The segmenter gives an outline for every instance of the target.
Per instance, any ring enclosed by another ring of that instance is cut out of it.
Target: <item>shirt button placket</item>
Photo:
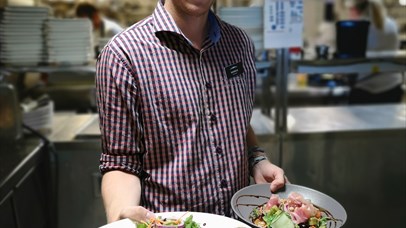
[[[215,151],[217,153],[215,154],[222,155],[223,153],[223,151],[221,147],[217,147]]]
[[[211,113],[210,116],[210,120],[212,124],[215,124],[217,122],[217,118],[215,114]]]
[[[207,88],[205,89],[211,90],[213,87],[211,83],[210,82],[206,82],[205,87]]]
[[[221,180],[220,185],[221,188],[227,188],[228,187],[228,183],[227,180],[223,180],[225,179]]]

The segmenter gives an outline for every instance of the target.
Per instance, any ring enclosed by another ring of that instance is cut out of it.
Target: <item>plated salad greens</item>
[[[328,228],[335,227],[337,220],[332,216],[330,212],[311,203],[311,201],[306,199],[300,194],[296,192],[293,192],[288,195],[288,198],[281,198],[277,195],[272,195],[268,201],[268,202],[253,209],[249,217],[256,226],[263,228]]]
[[[162,218],[162,216],[159,216],[155,218],[151,218],[149,221],[141,223],[136,223],[136,228],[201,228],[199,224],[194,221],[193,220],[193,215],[189,215],[185,220],[180,219],[184,216],[182,216],[179,218]]]

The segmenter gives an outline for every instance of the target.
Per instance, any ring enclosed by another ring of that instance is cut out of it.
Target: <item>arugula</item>
[[[147,228],[147,225],[144,223],[136,223],[136,228]]]
[[[201,228],[199,224],[194,221],[193,220],[193,215],[188,216],[186,219],[185,218],[183,225],[184,223],[184,228]],[[148,225],[145,223],[136,223],[136,228],[148,228]],[[171,225],[169,224],[164,224],[167,225]]]
[[[191,215],[187,217],[184,222],[184,227],[187,228],[200,228],[200,225],[194,221],[193,220],[193,215]]]

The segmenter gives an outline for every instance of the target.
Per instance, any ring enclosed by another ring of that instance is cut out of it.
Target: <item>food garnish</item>
[[[249,217],[252,222],[259,227],[264,228],[328,228],[335,227],[338,220],[333,217],[330,212],[316,205],[312,204],[310,200],[306,199],[300,194],[296,192],[293,192],[289,194],[288,198],[281,198],[277,195],[273,195],[269,198],[268,202],[253,209]]]
[[[183,222],[181,218],[187,214],[189,212],[187,212],[178,218],[163,218],[162,216],[158,216],[154,218],[149,219],[149,221],[141,223],[136,223],[136,228],[200,228],[200,225],[194,221],[193,220],[193,215],[189,215]]]

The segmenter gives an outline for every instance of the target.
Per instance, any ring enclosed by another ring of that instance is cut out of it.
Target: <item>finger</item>
[[[156,215],[152,212],[143,207],[139,206],[130,206],[132,207],[128,207],[123,210],[120,217],[123,219],[124,218],[128,218],[134,221],[138,222],[149,221],[150,218],[154,218],[155,216]]]
[[[271,187],[270,185],[271,191],[271,192],[275,192],[279,189],[283,187],[285,183],[285,178],[283,177],[285,177],[283,173],[283,171],[279,173],[275,176],[275,178],[271,183]]]

